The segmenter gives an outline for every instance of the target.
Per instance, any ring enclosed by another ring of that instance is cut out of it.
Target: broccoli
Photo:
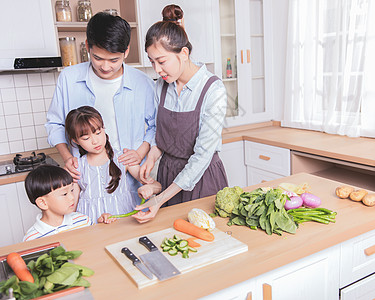
[[[221,190],[217,192],[216,196],[215,205],[215,214],[217,214],[221,217],[225,218],[226,217],[230,217],[231,214],[233,209],[239,205],[240,201],[240,196],[243,192],[242,188],[236,186],[232,188],[226,187]]]

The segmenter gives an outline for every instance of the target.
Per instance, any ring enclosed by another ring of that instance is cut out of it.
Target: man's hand
[[[78,161],[76,157],[72,156],[65,161],[64,160],[65,168],[69,173],[70,173],[73,178],[75,182],[80,179],[80,172],[78,172]]]
[[[118,161],[124,165],[135,166],[133,165],[138,165],[141,163],[142,159],[142,158],[138,153],[137,151],[124,148],[123,150],[123,154],[119,156],[119,157]]]

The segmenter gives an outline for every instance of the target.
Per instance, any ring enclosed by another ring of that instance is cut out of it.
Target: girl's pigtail
[[[108,193],[110,194],[114,192],[117,188],[119,186],[119,182],[121,177],[121,171],[117,165],[113,162],[114,153],[109,141],[108,135],[106,133],[106,142],[105,147],[108,157],[110,161],[109,168],[109,173],[111,177],[109,184],[106,188]]]

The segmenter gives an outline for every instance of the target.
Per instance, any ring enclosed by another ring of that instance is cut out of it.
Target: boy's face
[[[91,49],[87,46],[94,72],[99,77],[103,79],[110,80],[120,77],[123,73],[122,64],[124,60],[128,55],[129,51],[129,47],[124,53],[112,53],[102,48],[98,47],[94,45]]]
[[[47,205],[47,209],[54,215],[62,216],[74,212],[75,208],[75,200],[73,192],[74,188],[73,182],[72,184],[56,189],[52,191],[44,197]]]

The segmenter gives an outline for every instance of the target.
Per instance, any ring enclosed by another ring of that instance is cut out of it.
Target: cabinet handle
[[[252,292],[248,292],[246,298],[246,300],[252,300]]]
[[[250,51],[251,50],[247,49],[247,63],[250,63]]]
[[[262,155],[259,155],[259,159],[266,160],[264,161],[269,161],[270,159],[270,157]]]
[[[261,180],[261,183],[268,182],[265,180]]]
[[[243,64],[243,50],[241,50],[241,64]]]
[[[364,252],[366,256],[370,256],[374,254],[375,254],[375,245],[373,246],[372,246],[368,248],[365,249]]]
[[[263,286],[263,300],[272,300],[272,286],[268,284],[264,283]]]

